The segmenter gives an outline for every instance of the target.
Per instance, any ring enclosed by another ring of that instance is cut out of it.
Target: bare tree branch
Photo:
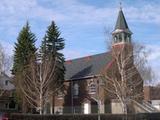
[[[5,82],[3,78],[3,75],[9,73],[9,72],[11,65],[11,58],[5,54],[5,52],[1,44],[0,45],[0,78],[1,76],[0,83],[0,96],[2,96],[6,90],[5,91],[5,86],[4,82]]]
[[[147,57],[143,46],[138,46],[140,47],[134,46],[133,46],[130,44],[120,44],[116,46],[112,46],[112,61],[114,61],[111,68],[103,71],[102,74],[102,80],[104,80],[106,84],[105,89],[111,95],[115,94],[115,98],[118,98],[122,106],[122,111],[125,113],[127,113],[127,107],[129,103],[133,100],[134,100],[138,101],[143,99],[143,82],[147,79],[143,79],[144,77],[143,78],[144,73],[149,72],[144,68],[146,68],[147,62]]]
[[[39,61],[35,60],[35,58],[32,59],[30,63],[27,67],[27,72],[23,73],[24,78],[27,78],[24,80],[19,80],[19,86],[21,86],[20,88],[29,104],[33,106],[35,108],[41,113],[39,114],[43,114],[45,104],[49,101],[49,100],[62,86],[58,80],[56,78],[56,74],[57,58],[55,58],[52,56],[47,55]]]

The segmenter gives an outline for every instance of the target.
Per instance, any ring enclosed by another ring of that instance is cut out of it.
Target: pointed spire
[[[121,5],[120,8],[117,21],[116,23],[115,30],[118,29],[128,29],[128,26],[125,18],[122,10],[122,9]]]

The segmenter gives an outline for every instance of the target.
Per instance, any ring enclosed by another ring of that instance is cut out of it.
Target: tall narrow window
[[[119,42],[122,42],[122,34],[119,34]]]
[[[114,39],[114,43],[118,42],[117,41],[117,36],[115,36]]]
[[[127,38],[128,42],[130,42],[130,35],[128,35]]]
[[[60,89],[57,93],[58,99],[63,99],[64,95],[63,91],[61,90]]]
[[[7,79],[5,82],[6,87],[7,86],[9,81]]]
[[[89,94],[95,94],[96,92],[96,85],[94,81],[92,81],[89,85]]]
[[[73,87],[73,93],[74,97],[77,97],[79,94],[79,86],[76,82]]]

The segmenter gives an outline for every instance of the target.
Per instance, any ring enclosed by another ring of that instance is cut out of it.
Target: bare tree
[[[148,56],[150,55],[150,51],[145,48],[146,47],[142,45],[137,43],[133,43],[133,48],[134,46],[133,50],[134,54],[134,59],[133,57],[134,61],[134,65],[135,64],[137,69],[141,76],[144,82],[144,84],[152,84],[153,81],[154,83],[155,75],[151,67],[148,63]]]
[[[4,81],[2,77],[4,74],[9,74],[9,72],[11,65],[11,60],[9,56],[8,57],[6,53],[5,55],[5,52],[1,44],[0,45],[0,77],[1,75],[0,84],[0,96],[2,96],[5,91],[4,88]]]
[[[0,75],[2,75],[3,68],[4,58],[4,52],[2,46],[0,44]],[[0,96],[2,96],[4,92],[3,87],[3,82],[4,81],[0,80]]]
[[[111,38],[112,40],[111,32],[112,32],[110,28],[104,27],[104,31],[105,41],[107,45],[106,47],[108,51],[109,50],[110,50],[112,46],[112,43]]]
[[[102,78],[105,82],[106,83],[105,90],[113,97],[119,100],[121,104],[122,108],[122,111],[126,114],[127,114],[128,104],[129,106],[132,101],[142,101],[143,97],[143,83],[145,79],[149,79],[148,78],[147,76],[144,76],[147,71],[146,68],[147,58],[146,60],[147,55],[145,51],[144,47],[125,43],[127,44],[120,44],[112,46],[112,60],[110,64],[102,73]],[[110,67],[110,69],[107,68]]]
[[[5,61],[5,56],[4,51],[2,45],[0,45],[0,73],[2,73],[4,69]]]
[[[41,60],[39,60],[39,62],[33,58],[30,63],[28,67],[27,65],[28,72],[26,72],[22,75],[26,76],[26,79],[24,80],[19,81],[20,88],[29,104],[33,106],[31,107],[37,108],[35,109],[41,113],[39,114],[43,114],[44,110],[44,107],[46,104],[55,93],[61,88],[62,84],[60,86],[60,82],[58,80],[57,82],[55,71],[56,71],[57,59],[47,55]]]

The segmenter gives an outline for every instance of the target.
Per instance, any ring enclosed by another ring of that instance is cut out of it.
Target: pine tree
[[[15,43],[14,59],[12,71],[12,72],[14,76],[17,72],[21,72],[23,71],[25,66],[27,66],[28,62],[29,64],[30,58],[30,57],[36,53],[36,49],[35,44],[36,39],[35,35],[31,32],[30,27],[28,21],[25,26],[24,26],[20,32],[18,37],[17,39],[17,43]]]
[[[46,32],[45,36],[42,42],[41,48],[40,49],[40,53],[41,57],[43,57],[47,55],[52,55],[52,57],[56,58],[57,62],[56,71],[55,70],[57,77],[57,81],[61,81],[64,80],[64,75],[65,71],[64,62],[65,61],[64,56],[62,53],[62,51],[64,48],[64,38],[60,37],[61,32],[60,34],[59,30],[54,21],[52,21],[50,26],[49,26],[47,31]]]
[[[30,60],[33,56],[34,55],[35,57],[36,52],[37,48],[36,50],[35,43],[36,39],[35,35],[31,32],[30,27],[28,21],[25,26],[22,29],[19,34],[17,39],[17,43],[15,43],[15,48],[14,53],[12,73],[14,76],[14,84],[16,88],[16,99],[17,103],[22,104],[19,106],[22,106],[22,111],[25,112],[26,112],[26,101],[23,97],[23,94],[21,90],[20,91],[19,81],[25,80],[26,79],[24,75],[23,77],[23,73],[27,71],[27,67],[30,62]]]

